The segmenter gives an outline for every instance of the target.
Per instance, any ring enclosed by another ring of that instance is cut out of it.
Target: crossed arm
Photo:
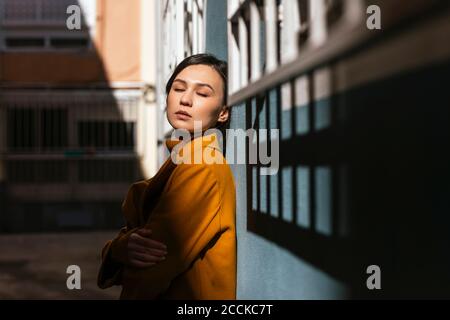
[[[145,228],[152,230],[151,239],[166,244],[167,248],[167,257],[155,264],[146,263],[138,267],[132,260],[144,260],[128,254],[130,241],[136,234],[145,239],[149,234],[139,228],[124,227],[115,239],[107,243],[102,252],[103,260],[98,279],[98,285],[102,288],[106,288],[115,284],[120,284],[133,296],[155,297],[166,290],[175,277],[185,271],[201,252],[220,232],[220,197],[217,180],[208,165],[186,164],[181,164],[174,170],[158,203],[150,215]],[[161,246],[160,254],[164,251]]]

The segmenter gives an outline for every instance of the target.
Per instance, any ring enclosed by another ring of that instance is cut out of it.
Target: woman
[[[102,252],[102,263],[98,278],[99,288],[105,288],[115,285],[122,285],[121,299],[236,299],[236,243],[235,220],[235,187],[232,173],[222,154],[218,144],[218,135],[214,133],[198,137],[194,136],[194,121],[201,124],[202,132],[212,128],[225,128],[229,121],[230,111],[226,105],[227,89],[227,64],[208,54],[199,54],[187,58],[178,65],[166,86],[167,118],[173,128],[187,130],[193,138],[190,142],[167,139],[166,144],[170,151],[178,150],[177,155],[182,161],[172,161],[173,157],[168,158],[154,177],[149,180],[138,182],[132,185],[122,207],[126,223],[116,238],[106,244]],[[211,164],[189,161],[197,154],[213,154],[217,161]]]

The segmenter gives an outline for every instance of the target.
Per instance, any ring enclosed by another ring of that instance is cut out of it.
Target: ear
[[[226,122],[228,120],[229,116],[229,108],[227,106],[223,106],[223,107],[220,113],[217,121],[220,122]]]

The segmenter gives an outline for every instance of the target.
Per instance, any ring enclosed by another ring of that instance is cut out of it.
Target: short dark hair
[[[172,86],[173,82],[178,74],[187,67],[193,65],[206,65],[212,67],[221,77],[223,81],[223,90],[224,94],[223,101],[223,105],[226,105],[227,93],[227,62],[217,59],[214,55],[203,53],[199,54],[192,55],[186,58],[177,65],[173,73],[169,79],[166,85],[166,94],[168,95]]]
[[[205,53],[198,54],[192,55],[186,58],[177,65],[174,71],[168,81],[166,85],[166,95],[168,95],[171,89],[173,83],[178,74],[187,67],[193,65],[206,65],[211,67],[219,74],[223,81],[223,105],[226,106],[227,102],[227,98],[228,92],[227,88],[228,84],[227,71],[227,62],[221,60],[217,58],[213,55]],[[227,108],[229,109],[229,116],[228,120],[224,123],[222,123],[216,127],[223,131],[229,124],[231,116],[231,108]],[[223,134],[226,132],[222,132]]]

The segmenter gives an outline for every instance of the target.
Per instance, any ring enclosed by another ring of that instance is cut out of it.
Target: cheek
[[[173,108],[175,105],[175,95],[172,93],[170,93],[167,98],[166,101],[167,108],[168,110]]]
[[[196,117],[201,119],[206,120],[211,117],[213,117],[215,112],[216,106],[210,101],[200,99],[194,104],[195,108],[194,107]]]

